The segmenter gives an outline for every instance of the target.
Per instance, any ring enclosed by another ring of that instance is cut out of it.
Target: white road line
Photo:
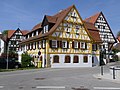
[[[65,86],[36,86],[37,89],[41,89],[39,88],[44,89],[65,89]]]
[[[120,90],[120,88],[114,87],[94,87],[94,89],[99,90]]]
[[[0,89],[4,88],[4,86],[0,86]]]

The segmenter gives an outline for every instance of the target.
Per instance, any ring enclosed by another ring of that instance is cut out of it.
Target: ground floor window
[[[57,55],[53,56],[53,63],[59,63],[59,57],[60,56]]]
[[[88,56],[84,56],[83,58],[83,62],[86,63],[88,63]]]
[[[76,56],[74,56],[73,61],[73,63],[79,63],[79,58],[76,54]]]
[[[65,55],[65,63],[70,63],[71,62],[71,58],[68,54],[66,57]]]

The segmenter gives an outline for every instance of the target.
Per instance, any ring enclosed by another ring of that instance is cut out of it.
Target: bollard
[[[115,68],[113,66],[113,79],[115,79]]]
[[[103,75],[103,66],[101,66],[101,75]]]

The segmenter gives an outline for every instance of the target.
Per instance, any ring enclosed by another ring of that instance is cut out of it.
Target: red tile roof
[[[14,33],[16,30],[8,30],[8,38],[12,38],[11,37]]]
[[[84,21],[84,23],[89,32],[92,37],[93,40],[98,43],[99,41],[101,44],[102,41],[100,37],[99,30],[97,30],[97,29],[94,25],[94,24],[87,22]]]
[[[33,27],[32,31],[36,30],[40,28],[42,28],[41,23],[39,23]]]
[[[42,32],[37,36],[35,36],[23,41],[23,43],[27,41],[33,40],[36,39],[43,37],[45,37],[53,33],[62,21],[73,7],[76,7],[73,5],[71,6],[66,9],[65,9],[51,17],[47,16],[47,19],[51,22],[52,20],[52,22],[55,21],[55,24],[49,31],[50,32],[48,32],[44,34],[42,34]],[[40,23],[36,25],[32,30],[38,29],[39,26],[40,28]],[[56,22],[54,18],[53,20],[53,17],[57,18],[56,20]]]
[[[97,13],[95,15],[91,16],[90,17],[85,19],[86,22],[89,22],[94,24],[101,13],[101,12]]]
[[[58,18],[54,16],[50,16],[46,15],[46,17],[49,23],[56,23],[57,19]]]
[[[30,31],[26,30],[23,30],[21,31],[23,35],[25,35]]]

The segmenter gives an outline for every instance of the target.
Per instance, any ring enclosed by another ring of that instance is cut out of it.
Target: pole
[[[103,75],[103,66],[101,66],[101,75]]]
[[[6,69],[8,69],[8,61],[9,49],[9,45],[8,43],[7,52],[7,62]]]
[[[115,79],[115,68],[113,66],[113,79]]]

